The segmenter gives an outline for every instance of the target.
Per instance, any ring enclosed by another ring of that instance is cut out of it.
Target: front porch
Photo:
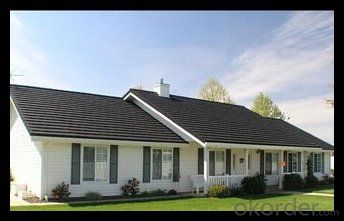
[[[199,148],[199,168],[198,175],[192,176],[193,187],[195,187],[198,194],[201,187],[206,194],[209,187],[216,185],[223,185],[231,188],[240,187],[241,183],[244,177],[254,175],[258,173],[265,175],[267,182],[267,186],[275,186],[282,190],[283,178],[285,174],[298,173],[304,178],[307,172],[307,158],[310,157],[313,159],[313,152],[307,151],[301,148],[285,149],[279,150],[268,148],[236,148],[206,147],[204,148]],[[322,156],[322,161],[320,162],[322,170],[318,176],[321,180],[321,174],[324,174],[324,160]],[[203,160],[203,165],[200,165],[200,155]]]

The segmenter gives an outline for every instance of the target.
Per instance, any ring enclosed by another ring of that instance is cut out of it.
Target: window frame
[[[320,153],[313,153],[313,173],[322,173],[322,154]],[[317,165],[315,164],[315,160],[316,156],[319,156],[317,160]],[[314,169],[319,166],[320,167],[316,169],[319,169],[319,171]]]
[[[151,169],[150,173],[151,177],[151,181],[173,181],[173,161],[174,157],[173,148],[167,147],[152,147],[151,150],[151,161],[150,163]],[[165,150],[171,151],[171,157],[172,155],[171,162],[171,178],[169,179],[164,179],[163,176],[162,172],[163,168],[162,169],[163,161],[163,154],[164,150],[167,151]],[[153,173],[154,168],[153,161],[153,154],[154,150],[161,150],[161,179],[154,179],[153,177],[154,171]]]
[[[110,167],[110,146],[108,145],[83,144],[81,145],[80,162],[80,183],[86,183],[84,184],[93,183],[108,183],[110,178],[109,179]],[[96,180],[96,165],[94,168],[94,180],[84,180],[83,173],[84,175],[84,148],[86,147],[91,147],[95,148],[95,163],[96,161],[96,148],[106,148],[107,158],[106,166],[107,170],[106,175],[106,180]]]

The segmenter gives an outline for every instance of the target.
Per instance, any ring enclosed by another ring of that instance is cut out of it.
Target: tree
[[[234,103],[231,99],[228,91],[216,78],[212,77],[210,77],[202,87],[201,89],[198,97],[201,99],[218,102],[234,104]]]
[[[268,95],[264,95],[261,91],[255,98],[253,102],[253,104],[251,110],[265,117],[275,118],[284,120],[285,118],[285,116],[283,112],[279,109],[277,105],[276,106]]]

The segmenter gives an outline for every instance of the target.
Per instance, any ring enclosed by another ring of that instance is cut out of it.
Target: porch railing
[[[208,184],[209,188],[210,186],[219,185],[224,185],[230,187],[230,188],[239,187],[242,180],[247,175],[225,175],[223,176],[209,176],[209,180]]]

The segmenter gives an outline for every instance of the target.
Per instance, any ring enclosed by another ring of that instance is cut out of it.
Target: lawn
[[[311,211],[312,207],[317,211],[327,210],[326,211],[334,210],[334,197],[318,196],[290,195],[284,194],[266,194],[261,196],[245,197],[232,197],[219,199],[215,198],[194,198],[182,199],[146,201],[147,202],[129,202],[81,204],[68,204],[44,206],[21,206],[11,207],[11,211],[67,211],[71,210],[76,211],[235,211],[236,208],[239,211],[247,210],[258,211],[264,210],[267,211],[283,211],[285,207],[287,211],[301,210],[306,210]]]

